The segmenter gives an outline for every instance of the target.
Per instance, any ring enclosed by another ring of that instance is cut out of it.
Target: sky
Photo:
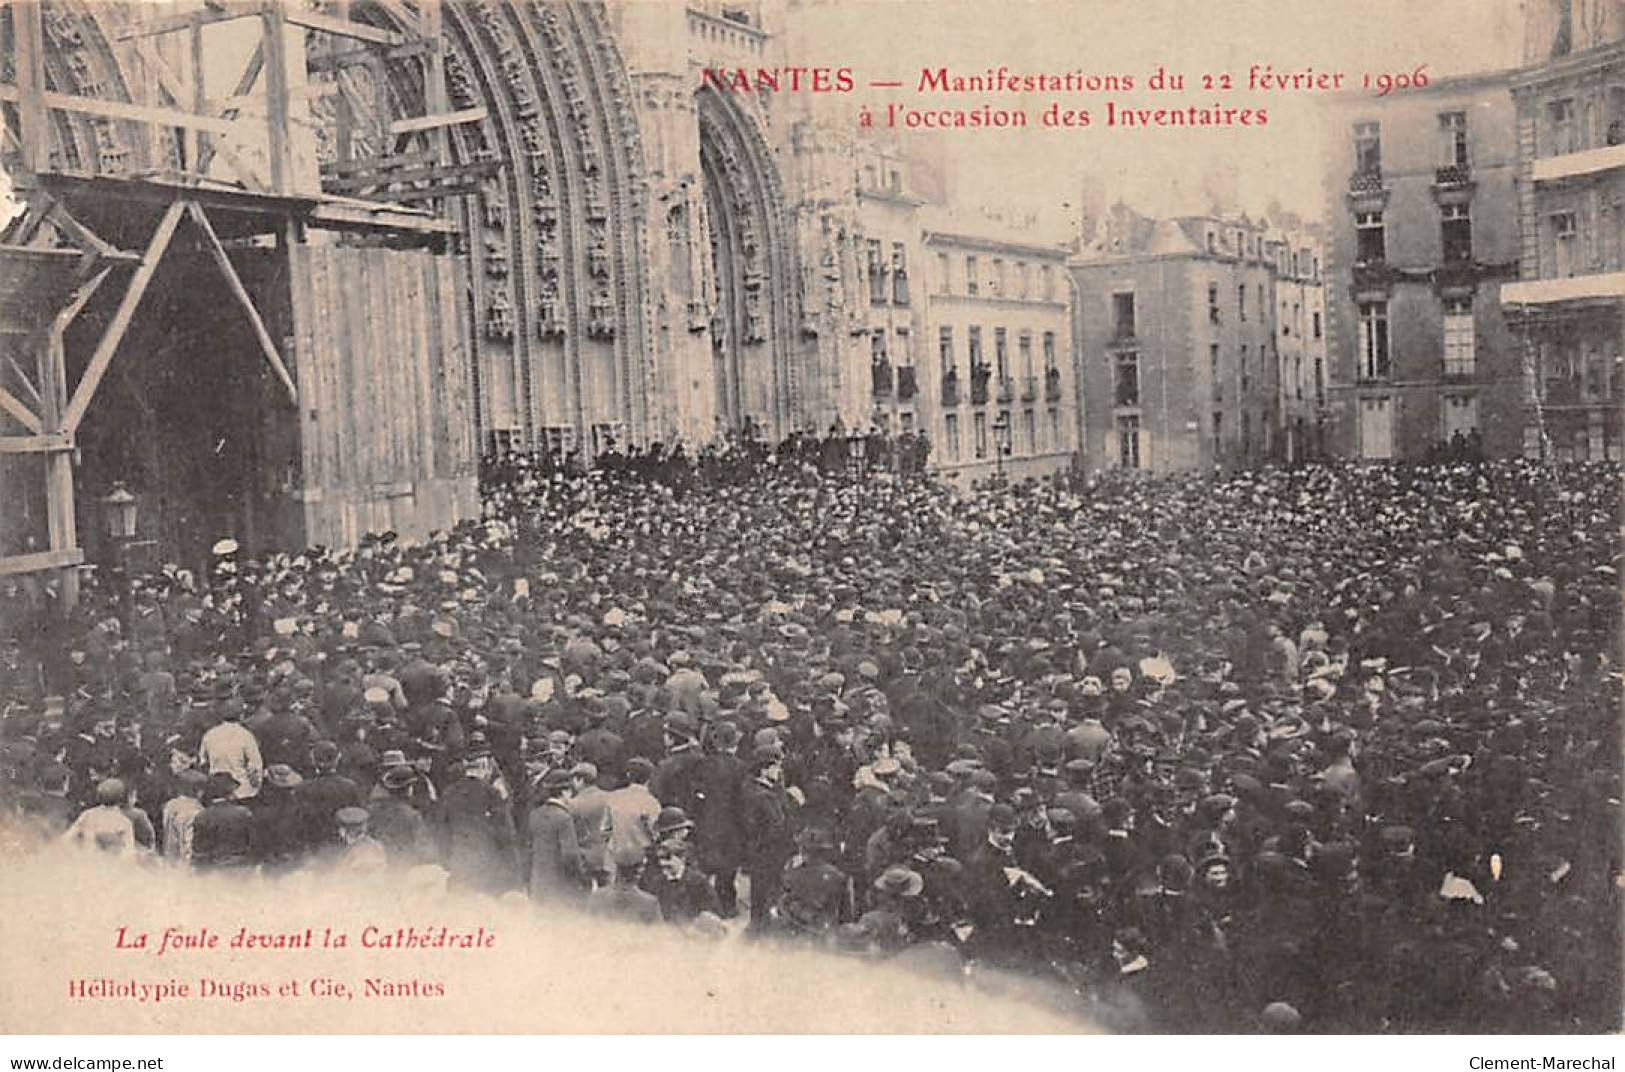
[[[970,74],[1003,64],[1019,71],[1125,73],[1136,76],[1136,92],[1081,94],[1064,104],[1091,109],[1093,121],[1088,129],[952,133],[913,130],[899,135],[950,161],[959,201],[1041,211],[1049,222],[1064,225],[1084,183],[1153,214],[1203,210],[1205,179],[1216,161],[1234,166],[1241,208],[1259,214],[1274,200],[1305,216],[1319,212],[1322,180],[1318,152],[1321,130],[1317,93],[1247,93],[1244,84],[1249,64],[1272,64],[1276,70],[1343,71],[1354,81],[1362,72],[1409,72],[1424,64],[1430,77],[1516,67],[1522,55],[1523,0],[1064,0],[894,0],[825,0],[807,5],[797,18],[808,30],[789,46],[796,62],[848,64],[855,68],[860,87],[842,106],[927,103],[915,90],[921,68],[947,65]],[[1216,94],[1201,91],[1200,74],[1223,72],[1238,80],[1226,103],[1268,111],[1267,126],[1211,130],[1107,130],[1100,114],[1107,99],[1138,107],[1211,105]],[[1139,87],[1158,65],[1187,74],[1184,94],[1156,94]],[[1028,109],[1033,120],[1055,94],[1005,95],[995,103]],[[986,94],[935,95],[932,107],[980,107]],[[903,80],[903,89],[870,89],[868,80]]]

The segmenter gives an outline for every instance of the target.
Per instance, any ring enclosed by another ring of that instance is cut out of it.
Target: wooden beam
[[[288,192],[291,166],[288,143],[289,125],[288,92],[289,84],[285,36],[285,13],[276,3],[270,3],[262,12],[262,43],[267,87],[266,101],[267,105],[268,154],[270,169],[270,192],[283,195]]]
[[[63,433],[47,433],[38,435],[24,436],[0,436],[0,454],[27,454],[69,452],[76,450],[74,436]]]
[[[437,162],[434,154],[427,152],[412,153],[338,161],[322,165],[321,171],[324,178],[332,178],[367,172],[383,172],[393,168],[401,168]]]
[[[0,576],[67,568],[83,564],[84,560],[83,550],[76,548],[52,550],[9,556],[0,556]]]
[[[251,16],[257,13],[257,5],[234,10],[188,13],[155,18],[134,26],[126,27],[113,35],[114,40],[121,41],[154,36],[201,27],[212,24]]]
[[[235,127],[230,119],[194,114],[176,109],[145,106],[100,98],[91,98],[45,90],[40,96],[46,108],[76,112],[143,123],[192,128],[220,133],[230,133]],[[0,100],[20,101],[24,92],[14,85],[0,84]]]
[[[333,192],[344,193],[369,187],[384,186],[396,183],[435,182],[446,180],[475,180],[487,177],[501,167],[498,161],[467,164],[453,164],[384,170],[373,173],[364,173],[330,179],[325,186]]]
[[[36,410],[43,410],[43,401],[33,381],[29,376],[17,363],[14,357],[8,354],[6,358],[7,363],[28,393],[31,406]]]
[[[198,114],[206,110],[206,84],[203,51],[203,35],[201,26],[194,25],[190,29],[188,41],[188,53],[192,87],[192,110]],[[209,141],[205,133],[187,130],[188,137],[186,158],[188,166],[198,169],[200,173],[206,173],[206,169],[200,166]]]
[[[5,240],[6,245],[26,246],[30,244],[56,204],[55,198],[43,190],[37,190],[30,196],[25,214],[13,223]]]
[[[234,296],[244,311],[254,331],[266,359],[282,383],[293,405],[298,407],[298,391],[267,330],[259,313],[221,243],[205,212],[196,202],[187,202],[187,212],[204,235],[208,249],[227,282]]]
[[[16,87],[11,87],[18,95],[12,98],[19,102],[19,115],[23,148],[23,171],[35,174],[48,170],[51,133],[43,98],[46,92],[45,47],[40,0],[18,0],[12,5]]]
[[[262,43],[257,43],[237,83],[232,95],[239,98],[248,94],[259,77],[264,65],[264,48]],[[206,174],[215,150],[215,142],[201,148],[198,163],[198,170]],[[238,109],[228,109],[222,114],[222,118],[235,119],[238,113]]]
[[[59,203],[50,210],[49,220],[65,238],[82,249],[99,257],[109,257],[122,260],[126,255],[106,241],[89,228],[72,216],[65,206]],[[140,259],[134,255],[129,255],[134,259]]]
[[[182,201],[173,201],[160,220],[123,297],[92,355],[63,415],[62,431],[76,432],[92,398],[130,324],[133,315],[154,275],[174,233],[184,209]]]
[[[362,40],[381,45],[398,45],[406,43],[407,39],[404,35],[353,21],[320,14],[314,12],[296,10],[290,7],[284,14],[285,21],[308,29]]]
[[[0,409],[10,414],[33,434],[42,434],[44,427],[41,418],[12,393],[0,385]]]
[[[440,129],[445,127],[481,121],[487,118],[487,110],[481,106],[458,111],[405,119],[392,122],[389,127],[389,134],[398,135]]]
[[[66,305],[57,314],[53,320],[53,330],[60,336],[82,310],[111,272],[111,266],[106,266],[78,287]]]
[[[407,59],[429,50],[428,42],[421,40],[410,40],[400,45],[384,47],[366,45],[307,58],[307,72],[312,73],[326,73],[369,61],[378,57],[388,60]]]

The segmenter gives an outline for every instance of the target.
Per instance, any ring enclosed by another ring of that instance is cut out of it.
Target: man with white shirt
[[[236,780],[238,787],[232,799],[241,800],[257,796],[262,781],[264,765],[258,743],[252,732],[242,725],[242,705],[234,699],[225,702],[220,709],[221,721],[203,735],[199,752],[201,765],[209,774],[228,773]]]

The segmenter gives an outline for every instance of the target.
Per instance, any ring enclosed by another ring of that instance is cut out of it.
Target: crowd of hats
[[[252,556],[224,542],[206,572],[169,568],[139,582],[126,623],[97,590],[65,626],[12,590],[4,773],[13,796],[68,767],[72,794],[89,806],[102,779],[117,773],[154,813],[177,789],[179,761],[226,709],[261,723],[297,715],[312,727],[297,749],[265,749],[272,785],[335,764],[372,784],[424,770],[444,781],[469,757],[491,757],[514,785],[537,755],[572,770],[583,734],[605,730],[619,751],[594,757],[601,772],[660,765],[672,740],[741,753],[749,770],[780,766],[800,805],[785,925],[797,930],[797,905],[825,903],[830,867],[844,890],[836,919],[799,920],[853,957],[953,955],[1064,979],[1086,994],[1131,993],[1150,1024],[1173,1029],[1609,1030],[1619,1027],[1619,539],[1617,469],[1513,461],[1410,468],[1314,466],[1216,478],[1043,483],[956,493],[924,479],[853,478],[803,458],[759,458],[706,471],[649,465],[574,475],[511,460],[484,481],[485,519],[421,541],[372,535],[355,548]],[[423,696],[443,699],[456,718],[442,727],[393,729]],[[662,836],[697,820],[695,802],[663,800]],[[124,750],[86,747],[104,729]]]

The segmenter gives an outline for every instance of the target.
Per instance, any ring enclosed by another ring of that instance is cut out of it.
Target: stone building
[[[926,220],[921,244],[926,274],[924,338],[936,353],[922,387],[924,422],[933,444],[932,463],[942,473],[959,480],[1039,476],[1069,467],[1076,449],[1076,390],[1069,325],[1070,287],[1066,275],[1066,250],[1029,232],[967,213],[939,212]]]
[[[1499,283],[1515,274],[1518,262],[1516,151],[1508,72],[1436,79],[1427,86],[1379,97],[1366,93],[1339,98],[1327,104],[1327,329],[1333,404],[1329,432],[1334,451],[1344,456],[1370,460],[1423,460],[1451,443],[1501,457],[1518,453],[1522,443],[1521,353],[1507,329],[1497,297]]]
[[[1307,454],[1301,440],[1283,437],[1291,400],[1291,427],[1302,415],[1307,438],[1308,409],[1298,410],[1297,386],[1284,387],[1277,308],[1282,298],[1305,319],[1312,342],[1315,280],[1313,250],[1307,272],[1294,273],[1282,238],[1273,239],[1270,225],[1244,217],[1201,216],[1152,220],[1120,205],[1113,210],[1100,235],[1070,263],[1075,285],[1073,328],[1082,393],[1084,460],[1089,469],[1122,468],[1161,473],[1253,466]],[[1304,348],[1293,342],[1287,367],[1292,376],[1313,375],[1313,364],[1303,365]]]
[[[1280,455],[1287,464],[1326,456],[1329,401],[1326,358],[1325,289],[1322,277],[1322,251],[1318,236],[1298,226],[1270,232],[1264,244],[1275,265],[1276,379],[1280,393]]]
[[[1518,400],[1525,407],[1519,446],[1526,456],[1566,461],[1621,458],[1621,403],[1625,398],[1622,304],[1625,300],[1625,5],[1588,0],[1566,3],[1550,0],[1527,7],[1526,58],[1531,64],[1513,77],[1511,85],[1517,118],[1519,279],[1501,286],[1500,300],[1522,359],[1524,375]]]

